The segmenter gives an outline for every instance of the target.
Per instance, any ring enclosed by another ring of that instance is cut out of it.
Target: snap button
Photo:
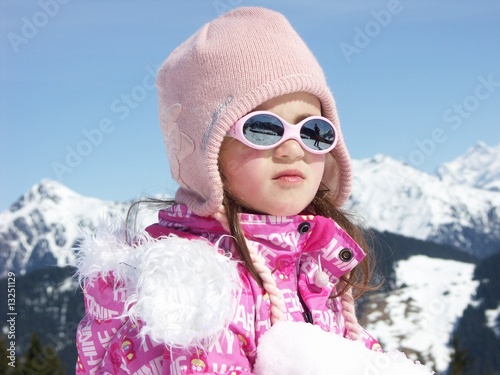
[[[344,262],[349,262],[353,257],[353,251],[347,248],[343,248],[339,253],[339,259]]]
[[[298,229],[299,233],[303,234],[307,233],[310,229],[311,226],[310,223],[306,222],[303,222],[299,224]]]

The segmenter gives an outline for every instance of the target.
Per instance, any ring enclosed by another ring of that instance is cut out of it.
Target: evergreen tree
[[[453,352],[450,359],[449,369],[448,374],[451,375],[460,375],[464,374],[466,368],[469,362],[468,359],[468,355],[467,351],[461,348],[458,337],[455,333],[453,339]]]
[[[1,341],[0,339],[0,374],[6,374],[9,367],[9,361],[7,357],[8,356],[7,352],[7,348],[4,343],[3,340],[3,336]]]
[[[5,344],[8,342],[6,336],[0,336],[0,374],[5,375],[22,375],[22,371],[20,370],[16,355],[13,359],[10,355],[9,346]]]
[[[7,374],[11,371],[8,369],[12,368],[8,365],[9,361],[10,360],[6,357],[10,354],[8,354],[7,346],[5,345],[3,337],[0,341],[0,374]]]
[[[52,346],[48,345],[43,345],[37,334],[33,332],[31,339],[30,347],[28,349],[25,353],[21,366],[23,374],[44,375],[64,375],[65,371],[58,354]]]

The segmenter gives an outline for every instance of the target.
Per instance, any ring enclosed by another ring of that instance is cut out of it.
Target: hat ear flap
[[[186,187],[187,186],[181,177],[180,164],[186,157],[193,153],[195,148],[193,140],[188,137],[185,133],[181,132],[177,123],[177,120],[182,110],[182,105],[179,103],[175,103],[164,109],[160,108],[160,124],[164,142],[167,150],[167,154],[173,178],[178,181],[182,185]]]

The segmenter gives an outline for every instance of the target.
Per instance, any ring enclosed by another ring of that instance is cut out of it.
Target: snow
[[[485,190],[463,185],[444,182],[437,177],[415,169],[389,157],[378,155],[371,159],[353,160],[354,172],[353,193],[346,207],[365,220],[363,224],[382,232],[387,231],[405,236],[453,246],[482,258],[496,252],[500,246],[500,192]]]
[[[433,366],[438,372],[445,370],[449,363],[451,351],[449,341],[456,322],[470,302],[478,285],[478,281],[473,280],[474,264],[417,255],[406,260],[398,261],[396,268],[396,290],[392,291],[385,299],[380,308],[369,313],[367,318],[369,322],[367,326],[368,331],[380,340],[385,350],[402,350],[411,356],[412,352],[419,353],[413,359],[421,359],[423,363]]]
[[[500,318],[500,305],[495,309],[490,309],[485,311],[486,317],[487,326],[491,328],[495,334],[496,336],[500,338],[500,327],[498,323],[498,322]]]
[[[479,142],[478,144],[468,150],[465,154],[450,162],[444,164],[438,168],[436,175],[444,181],[450,184],[460,184],[483,189],[500,192],[500,144],[494,147],[489,146],[483,142]]]
[[[81,238],[84,231],[93,231],[101,221],[124,221],[131,202],[119,202],[105,201],[80,195],[55,180],[45,179],[30,189],[16,202],[7,210],[0,213],[0,245],[7,250],[0,255],[0,259],[4,261],[0,270],[0,276],[4,276],[9,271],[13,271],[23,274],[36,267],[42,260],[49,263],[52,258],[55,265],[62,267],[74,264],[75,256],[73,249],[75,242]],[[137,227],[143,228],[156,220],[156,211],[142,210],[137,221]]]
[[[74,243],[81,235],[81,230],[92,229],[101,219],[112,219],[116,220],[124,217],[128,204],[112,202],[106,202],[93,198],[84,197],[74,192],[56,181],[45,179],[31,188],[26,194],[7,211],[0,213],[0,229],[1,239],[5,241],[3,237],[9,230],[15,234],[14,238],[8,241],[11,249],[25,248],[27,252],[23,254],[18,251],[11,251],[5,262],[5,268],[0,271],[5,273],[9,269],[14,269],[16,264],[21,264],[20,274],[24,272],[36,244],[47,242],[47,246],[42,246],[40,251],[51,252],[55,258],[58,266],[65,266],[74,262],[74,254],[72,250]]]
[[[59,292],[73,291],[77,289],[78,288],[78,284],[75,279],[71,278],[68,278],[64,280],[62,284],[60,284],[58,288]]]

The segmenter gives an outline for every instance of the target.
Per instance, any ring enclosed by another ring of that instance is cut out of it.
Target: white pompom
[[[183,347],[192,346],[205,347],[215,340],[226,329],[234,314],[241,289],[241,282],[237,266],[237,262],[218,252],[218,248],[205,240],[191,240],[171,235],[160,239],[151,238],[147,233],[132,234],[128,237],[141,240],[131,245],[126,242],[123,226],[116,224],[101,223],[93,235],[87,235],[77,249],[78,276],[82,284],[99,276],[104,277],[110,276],[127,298],[125,309],[120,318],[129,318],[141,325],[141,337],[149,335],[152,340],[173,347]]]
[[[319,271],[315,274],[314,279],[314,283],[317,287],[321,288],[325,287],[328,283],[329,282],[329,278],[327,274],[326,273],[322,271]]]
[[[428,375],[434,373],[426,367],[412,362],[401,352],[382,353],[368,350],[361,341],[352,341],[337,335],[323,331],[320,327],[301,322],[277,322],[260,340],[257,349],[257,357],[253,372],[257,375],[331,375],[338,374],[361,375],[369,374],[392,375]]]
[[[158,241],[145,243],[136,249],[138,256],[135,266],[137,270],[137,281],[130,284],[136,284],[136,292],[131,295],[127,303],[130,307],[127,314],[134,320],[140,320],[143,324],[140,334],[143,336],[147,335],[154,341],[175,347],[185,347],[192,346],[205,347],[215,340],[228,325],[233,316],[240,289],[240,280],[236,262],[219,253],[216,247],[203,240],[192,240],[171,236]]]

